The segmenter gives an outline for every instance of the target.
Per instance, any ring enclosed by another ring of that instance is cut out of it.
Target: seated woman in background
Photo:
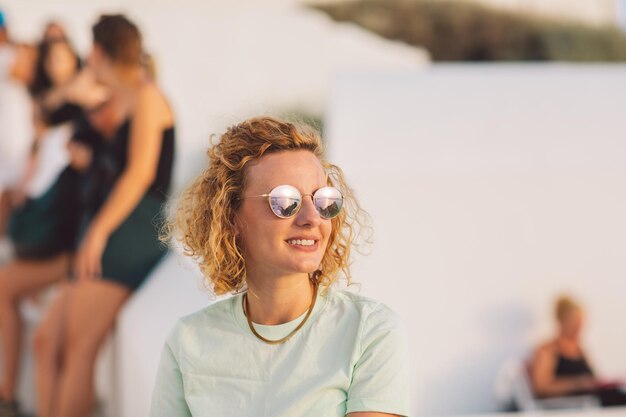
[[[37,127],[41,129],[51,125],[57,125],[77,118],[80,114],[82,109],[92,109],[100,105],[109,98],[110,92],[108,88],[97,83],[93,71],[89,68],[82,68],[82,64],[77,54],[68,40],[64,38],[58,39],[53,38],[42,42],[39,46],[39,56],[36,66],[36,76],[30,88],[36,103],[36,122],[39,122]]]
[[[555,303],[555,314],[558,325],[558,334],[556,338],[542,345],[536,350],[531,363],[531,379],[534,392],[539,398],[544,398],[574,395],[597,395],[603,406],[626,404],[626,395],[614,384],[601,383],[596,377],[592,367],[581,345],[581,332],[584,320],[584,313],[580,305],[567,296],[561,296]]]

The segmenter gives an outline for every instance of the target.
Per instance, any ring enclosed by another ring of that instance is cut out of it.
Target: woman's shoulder
[[[547,357],[545,356],[552,357],[557,356],[559,352],[557,340],[552,339],[544,342],[537,346],[535,350],[534,355],[536,358],[541,356],[542,357]]]
[[[202,331],[208,328],[215,328],[221,326],[232,318],[232,304],[235,297],[226,297],[218,300],[199,310],[178,319],[171,332],[170,338],[178,338],[183,335],[191,335]]]
[[[351,311],[357,315],[362,322],[366,322],[380,326],[380,325],[387,324],[382,327],[404,327],[404,322],[397,313],[383,302],[360,294],[350,290],[330,288],[329,291],[329,303],[331,308],[340,311],[344,314],[348,311]]]
[[[141,83],[137,91],[137,102],[136,113],[147,111],[154,113],[157,117],[162,125],[167,128],[174,124],[174,116],[170,105],[164,94],[154,82],[150,81],[146,81]]]
[[[328,292],[331,301],[354,305],[366,310],[377,309],[389,309],[389,307],[379,300],[360,294],[356,290],[331,287]]]
[[[406,326],[400,315],[384,303],[378,300],[347,290],[335,290],[330,293],[329,305],[334,312],[328,317],[337,323],[336,328],[347,335],[347,329],[355,326],[357,330],[356,347],[357,356],[354,358],[358,361],[367,360],[362,358],[374,357],[365,352],[377,352],[375,356],[383,352],[387,354],[396,354],[404,359],[408,343],[408,334]]]
[[[220,298],[213,301],[208,305],[188,315],[181,317],[179,320],[182,324],[191,325],[221,318],[225,314],[230,314],[231,308],[234,298],[238,296],[229,296],[220,297]]]

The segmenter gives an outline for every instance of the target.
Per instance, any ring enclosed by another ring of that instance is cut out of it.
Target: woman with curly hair
[[[307,127],[264,117],[247,120],[228,129],[208,152],[209,166],[183,195],[176,217],[171,221],[169,231],[181,240],[187,254],[197,260],[203,273],[217,295],[230,293],[234,295],[180,320],[166,340],[153,397],[152,417],[239,415],[244,416],[364,416],[408,415],[406,336],[399,317],[382,303],[339,289],[334,285],[342,272],[349,283],[349,254],[363,214],[338,167],[323,160],[322,140],[315,131]]]

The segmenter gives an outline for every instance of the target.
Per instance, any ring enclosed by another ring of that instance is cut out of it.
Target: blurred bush
[[[335,20],[355,23],[386,38],[426,48],[431,54],[433,60],[439,61],[626,61],[626,36],[617,27],[594,27],[574,22],[554,20],[493,9],[476,4],[456,1],[410,0],[362,0],[353,2],[318,5],[311,6],[326,13]]]
[[[299,107],[296,107],[285,111],[278,112],[278,117],[289,122],[300,124],[304,124],[309,126],[318,131],[324,140],[325,129],[324,120],[324,116],[320,114],[314,113]]]

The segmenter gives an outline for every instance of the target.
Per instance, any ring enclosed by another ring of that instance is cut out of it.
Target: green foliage
[[[336,21],[353,22],[388,39],[401,41],[428,49],[434,61],[547,61],[551,60],[568,61],[626,61],[626,36],[616,27],[593,27],[571,22],[553,20],[492,9],[475,4],[457,1],[409,0],[362,0],[354,2],[311,6],[325,12]]]
[[[307,125],[313,128],[319,132],[324,140],[324,120],[323,116],[318,114],[314,114],[306,110],[299,108],[295,108],[284,112],[279,112],[278,115],[281,119],[294,123],[298,123]]]

